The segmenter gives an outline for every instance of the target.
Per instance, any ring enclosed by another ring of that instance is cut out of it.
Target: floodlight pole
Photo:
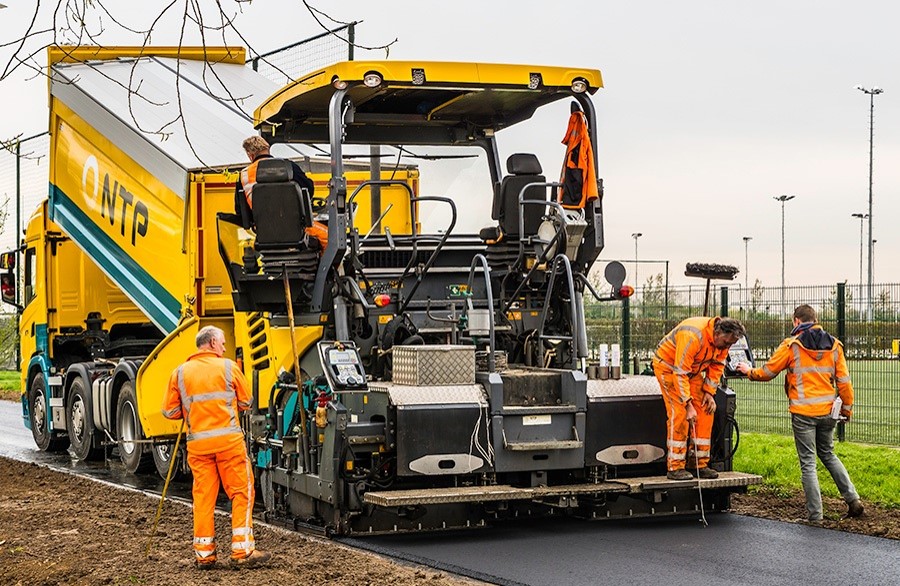
[[[864,239],[864,221],[869,218],[868,214],[858,213],[853,213],[851,216],[860,220],[860,239],[859,272],[859,281],[860,291],[861,291],[864,283],[863,278],[863,262],[864,256],[863,249]]]
[[[745,246],[745,295],[748,288],[748,278],[749,274],[748,263],[748,244],[752,237],[748,236],[744,236],[743,239]]]
[[[873,270],[874,266],[873,259],[873,157],[874,136],[873,134],[874,124],[874,96],[883,93],[883,89],[876,87],[869,89],[859,85],[855,88],[870,96],[870,117],[869,160],[868,197],[868,217],[869,221],[868,230],[868,271],[867,286],[868,308],[868,319],[871,320],[873,316]]]
[[[638,239],[643,235],[639,231],[631,235],[634,240],[635,258],[635,272],[634,270],[635,278],[635,290],[639,289],[638,276]]]
[[[781,195],[772,197],[781,203],[781,308],[784,312],[785,286],[785,203],[797,197],[793,195]]]

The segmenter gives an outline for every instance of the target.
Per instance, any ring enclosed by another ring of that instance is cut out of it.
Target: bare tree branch
[[[126,92],[128,113],[137,130],[165,141],[175,132],[183,133],[189,149],[200,163],[205,164],[189,134],[184,110],[185,90],[182,59],[179,53],[174,56],[174,99],[177,112],[172,119],[161,123],[155,128],[149,128],[140,120],[136,102],[159,107],[169,105],[168,101],[154,100],[150,92],[142,90],[142,83],[137,66],[143,59],[141,50],[133,59],[126,83],[110,74],[108,64],[74,57],[74,50],[68,47],[90,46],[102,50],[110,34],[123,32],[140,37],[138,45],[149,53],[153,37],[158,35],[164,21],[173,18],[179,20],[177,46],[182,48],[192,35],[198,36],[204,49],[213,38],[228,47],[230,37],[239,39],[251,55],[260,55],[235,23],[253,0],[170,0],[154,15],[146,28],[122,18],[123,9],[114,10],[107,0],[34,0],[34,7],[24,33],[16,39],[0,39],[0,49],[11,51],[0,71],[0,82],[23,68],[33,72],[32,78],[42,76],[56,83],[77,83],[78,77],[66,71],[65,62],[77,62]],[[235,88],[228,87],[215,67],[216,62],[208,58],[203,62],[201,75],[203,90],[220,101],[237,105],[242,113],[248,96],[234,93]],[[378,46],[366,46],[353,43],[337,31],[329,29],[326,23],[348,24],[332,17],[306,0],[302,0],[303,5],[318,26],[343,43],[366,50],[388,50],[397,40]],[[38,60],[51,48],[61,51],[60,66],[56,73]],[[290,81],[295,78],[267,59],[260,60]],[[14,147],[19,136],[0,143],[0,149],[9,150]],[[38,28],[42,20],[51,23],[49,27]]]

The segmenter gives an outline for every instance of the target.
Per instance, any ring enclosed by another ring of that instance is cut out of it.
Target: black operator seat
[[[292,272],[315,270],[317,262],[317,252],[310,249],[311,240],[307,237],[306,228],[312,226],[313,214],[309,193],[293,180],[292,166],[289,160],[268,158],[260,161],[257,168],[257,182],[252,191],[252,208],[256,229],[255,247],[260,254],[264,273],[281,272],[283,266]]]
[[[501,240],[517,241],[523,234],[519,234],[519,225],[520,213],[524,214],[524,235],[529,236],[536,234],[546,211],[545,206],[535,205],[524,205],[520,210],[518,198],[521,191],[528,183],[546,183],[539,160],[534,154],[518,153],[510,156],[507,160],[507,170],[509,174],[503,178],[498,188],[495,192],[491,217],[499,222],[499,231],[493,227],[483,229],[480,234],[484,240],[497,242]],[[547,201],[547,186],[534,186],[527,189],[524,194],[524,200]]]

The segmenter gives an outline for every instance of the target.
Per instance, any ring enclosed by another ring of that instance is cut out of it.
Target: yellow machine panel
[[[100,266],[163,332],[173,331],[178,321],[184,296],[190,292],[188,279],[188,257],[183,246],[184,196],[172,192],[128,157],[105,137],[86,124],[62,104],[54,104],[52,148],[55,155],[52,159],[50,180],[53,218],[67,233],[88,244],[88,252]]]

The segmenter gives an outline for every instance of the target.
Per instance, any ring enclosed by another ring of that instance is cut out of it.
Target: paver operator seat
[[[284,268],[290,273],[305,273],[311,277],[315,275],[318,258],[318,242],[308,237],[306,229],[312,226],[313,214],[309,193],[292,180],[292,166],[288,160],[272,158],[259,161],[257,171],[257,183],[253,190],[253,215],[256,226],[256,237],[255,248],[260,254],[263,273],[280,274]]]
[[[519,194],[526,185],[533,183],[546,183],[540,163],[535,154],[518,153],[508,156],[507,166],[508,175],[504,177],[495,192],[492,209],[492,218],[498,221],[499,226],[485,228],[480,231],[480,237],[488,243],[487,257],[492,268],[504,265],[512,266],[519,256],[519,239],[523,236],[531,236],[536,235],[545,213],[545,207],[534,204],[519,206]],[[523,199],[547,201],[547,188],[543,186],[534,186],[526,189]],[[524,217],[523,226],[524,232],[520,234],[520,214]]]

